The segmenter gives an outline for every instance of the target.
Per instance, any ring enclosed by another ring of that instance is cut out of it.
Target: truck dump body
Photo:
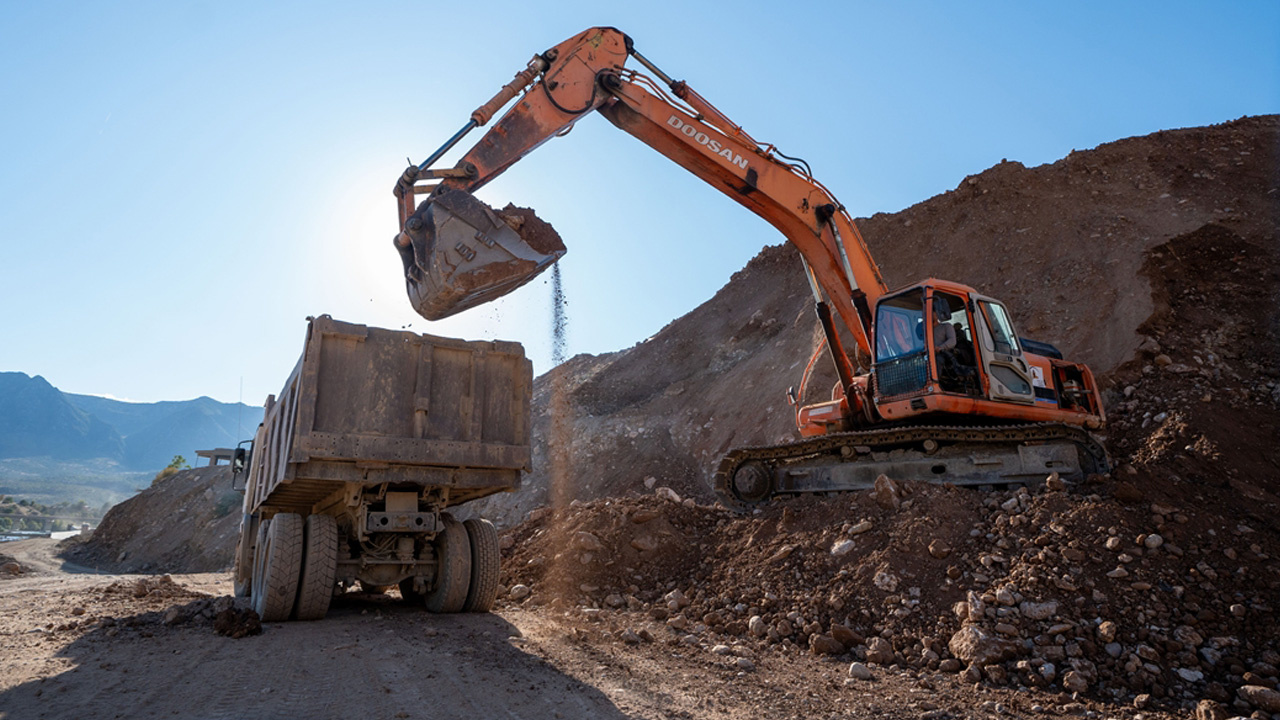
[[[322,511],[324,505],[341,501],[346,484],[433,487],[441,489],[444,507],[518,487],[522,471],[530,469],[529,427],[532,369],[519,343],[468,341],[349,324],[323,315],[310,321],[304,352],[278,397],[268,398],[264,420],[256,438],[245,506],[250,512],[260,508],[305,514]]]

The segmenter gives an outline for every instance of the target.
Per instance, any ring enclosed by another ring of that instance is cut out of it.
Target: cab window
[[[980,301],[980,305],[989,327],[994,345],[994,352],[1009,355],[1021,354],[1021,351],[1012,324],[1004,307],[1000,304],[986,301]]]
[[[876,362],[884,362],[915,353],[923,351],[925,347],[924,336],[924,296],[923,291],[916,290],[880,302],[877,306],[876,333]]]

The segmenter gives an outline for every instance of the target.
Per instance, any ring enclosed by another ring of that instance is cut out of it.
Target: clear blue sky
[[[306,315],[326,313],[354,322],[454,336],[522,340],[540,373],[549,367],[549,286],[541,279],[500,302],[439,323],[423,321],[409,308],[391,238],[397,228],[391,186],[409,158],[420,162],[536,53],[594,24],[615,25],[667,73],[688,82],[758,138],[811,162],[816,174],[858,216],[895,211],[947,190],[1005,157],[1033,166],[1118,138],[1280,111],[1280,2],[1146,2],[642,3],[606,10],[600,2],[401,2],[0,3],[0,369],[41,374],[63,390],[147,401],[208,395],[230,401],[257,402],[279,389],[301,350]],[[595,116],[519,163],[480,194],[489,203],[533,206],[560,231],[570,249],[562,264],[569,303],[569,351],[600,353],[631,346],[708,298],[763,245],[782,241],[773,228]]]

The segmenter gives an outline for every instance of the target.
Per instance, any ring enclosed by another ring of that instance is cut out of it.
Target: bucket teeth
[[[438,320],[505,295],[531,280],[562,256],[566,250],[553,230],[530,212],[509,207],[499,214],[466,191],[442,188],[420,205],[394,242],[404,262],[408,294],[416,312],[430,320]]]

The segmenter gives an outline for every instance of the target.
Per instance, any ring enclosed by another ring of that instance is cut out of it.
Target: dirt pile
[[[1130,361],[1157,328],[1144,325],[1160,311],[1160,292],[1143,270],[1149,250],[1210,226],[1221,227],[1252,248],[1276,248],[1280,116],[1261,116],[1208,127],[1166,131],[1112,142],[1033,169],[1007,161],[962,181],[957,188],[894,214],[879,214],[857,221],[889,285],[901,285],[931,275],[965,282],[1008,303],[1022,336],[1056,344],[1070,357],[1088,362],[1109,388],[1117,382],[1111,374]],[[518,494],[495,496],[483,505],[483,513],[508,526],[545,503],[550,386],[561,382],[568,390],[574,438],[569,452],[583,499],[641,491],[646,476],[701,500],[711,500],[708,477],[720,454],[733,447],[791,440],[794,427],[784,393],[798,378],[819,336],[798,256],[789,246],[767,247],[713,297],[648,340],[626,350],[602,356],[579,356],[539,378],[535,385],[534,472]],[[821,361],[808,400],[823,397],[835,378]],[[1230,258],[1205,258],[1208,266]]]
[[[238,638],[262,633],[261,625],[255,612],[245,607],[247,600],[238,600],[229,596],[215,596],[191,588],[167,575],[116,580],[106,585],[60,598],[61,604],[57,611],[64,621],[39,627],[43,640],[80,637],[88,633],[97,633],[113,638],[121,632],[143,638],[151,638],[172,628],[201,628],[213,633]]]
[[[558,512],[542,512],[504,537],[505,602],[561,608],[586,631],[616,643],[659,642],[692,654],[825,654],[911,672],[965,673],[967,681],[1054,691],[1128,704],[1145,694],[1145,703],[1177,710],[1205,698],[1228,703],[1242,683],[1276,685],[1280,640],[1274,606],[1280,594],[1280,545],[1274,524],[1231,522],[1195,503],[1167,505],[1160,501],[1126,504],[1114,498],[1120,483],[1099,477],[1086,487],[982,492],[945,486],[899,485],[832,498],[807,497],[779,503],[752,517],[736,516],[720,508],[673,501],[671,495],[593,501]],[[554,531],[570,540],[555,548],[541,541]]]
[[[1137,356],[1111,374],[1112,390],[1108,397],[1110,452],[1131,462],[1130,478],[1141,492],[1154,487],[1187,503],[1208,504],[1225,515],[1256,519],[1264,509],[1280,506],[1280,462],[1274,449],[1280,430],[1280,247],[1273,236],[1268,244],[1252,243],[1225,226],[1208,225],[1152,249],[1141,273],[1152,283],[1156,309],[1141,329],[1147,339]],[[1265,524],[1276,525],[1272,514]]]
[[[78,564],[118,572],[208,572],[230,568],[239,523],[242,494],[231,489],[231,472],[228,466],[187,469],[162,480],[109,510],[89,540],[69,545],[63,557]]]
[[[14,558],[6,554],[0,553],[0,578],[11,577],[21,575],[24,571],[23,566]]]

